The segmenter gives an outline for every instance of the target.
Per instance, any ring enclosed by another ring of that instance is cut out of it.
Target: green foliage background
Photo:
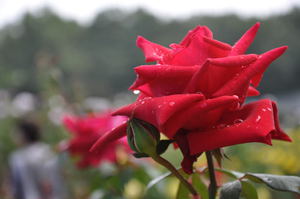
[[[289,51],[269,68],[260,87],[263,93],[268,92],[277,93],[295,90],[300,88],[300,81],[298,77],[300,73],[300,67],[298,67],[300,42],[298,38],[300,33],[300,8],[295,8],[287,14],[260,19],[256,18],[243,19],[233,15],[227,15],[218,17],[204,16],[196,16],[186,20],[164,20],[156,17],[142,10],[131,13],[124,12],[120,10],[110,10],[100,13],[90,25],[80,25],[73,21],[64,20],[49,10],[44,10],[35,15],[27,14],[17,23],[4,27],[0,32],[0,87],[15,92],[26,90],[38,93],[43,89],[37,84],[39,76],[37,71],[43,63],[44,56],[51,57],[48,61],[60,68],[64,76],[63,84],[70,95],[72,90],[80,90],[83,95],[111,96],[119,92],[124,92],[133,81],[135,76],[132,68],[143,63],[143,55],[135,45],[136,35],[141,35],[154,42],[167,45],[173,42],[179,42],[189,29],[193,28],[197,25],[206,25],[211,28],[216,39],[232,44],[239,39],[244,32],[256,22],[260,21],[262,25],[257,37],[249,51],[258,54],[282,45],[289,45]]]

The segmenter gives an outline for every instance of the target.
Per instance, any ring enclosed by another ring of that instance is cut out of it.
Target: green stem
[[[191,192],[193,196],[198,196],[198,194],[194,187],[184,178],[172,164],[165,159],[160,156],[155,156],[157,157],[152,157],[154,160],[165,167],[169,170],[170,170],[173,175],[177,177],[184,186]]]
[[[217,190],[217,186],[215,174],[213,160],[211,151],[206,151],[208,152],[205,152],[207,160],[208,167],[209,173],[210,182],[209,187],[209,199],[215,199]]]

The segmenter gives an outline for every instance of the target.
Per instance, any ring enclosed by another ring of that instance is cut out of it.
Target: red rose
[[[65,144],[64,148],[70,152],[70,154],[79,156],[80,158],[79,162],[77,163],[78,167],[83,168],[90,166],[97,167],[102,161],[116,162],[116,150],[118,146],[122,146],[127,150],[129,149],[126,138],[122,139],[112,142],[108,148],[104,148],[99,152],[89,152],[90,148],[93,144],[98,139],[105,133],[115,127],[126,121],[126,117],[118,116],[112,117],[110,113],[106,113],[104,114],[95,114],[87,115],[82,117],[70,115],[65,116],[63,119],[63,123],[67,130],[71,132],[74,136]]]
[[[192,173],[192,164],[202,152],[227,146],[250,142],[259,142],[270,144],[272,139],[276,139],[290,141],[290,139],[279,127],[277,108],[275,102],[266,99],[243,105],[246,97],[260,95],[256,89],[262,77],[263,73],[272,62],[285,52],[288,47],[280,47],[259,55],[253,54],[244,54],[252,42],[259,27],[259,22],[245,33],[239,41],[233,46],[213,39],[212,33],[206,26],[199,26],[189,32],[185,38],[178,44],[172,44],[167,48],[151,42],[139,36],[136,44],[143,50],[147,62],[156,61],[156,65],[143,65],[135,68],[138,78],[129,89],[142,91],[135,102],[116,111],[113,115],[121,115],[138,118],[152,124],[168,137],[175,140],[184,155],[182,165],[186,172]],[[98,140],[93,149],[100,148],[109,142],[125,136],[126,123]]]

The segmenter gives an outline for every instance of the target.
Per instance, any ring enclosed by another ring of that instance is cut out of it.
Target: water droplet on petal
[[[267,108],[268,111],[272,111],[272,109],[271,108]]]
[[[235,119],[234,122],[234,124],[239,124],[243,122],[245,120],[238,118],[240,119]]]
[[[146,101],[141,101],[141,104],[144,104],[145,102]]]
[[[140,94],[140,90],[133,90],[133,94],[137,95]]]
[[[261,110],[264,112],[268,111],[264,108]]]
[[[159,110],[162,106],[163,105],[158,105]]]
[[[171,106],[174,106],[175,104],[175,102],[169,102],[170,107]]]
[[[256,122],[259,122],[261,120],[261,116],[259,114],[256,119]]]
[[[227,127],[226,126],[226,124],[220,124],[216,127],[220,129]]]

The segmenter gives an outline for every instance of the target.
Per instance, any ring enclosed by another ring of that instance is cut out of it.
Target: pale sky
[[[74,19],[82,23],[91,21],[98,12],[110,8],[120,8],[131,11],[141,7],[159,16],[167,18],[186,18],[193,15],[206,14],[217,15],[227,13],[235,13],[245,17],[254,16],[264,17],[273,14],[277,14],[284,13],[296,5],[300,6],[300,0],[83,0],[6,0],[0,0],[0,27],[6,24],[11,23],[19,19],[26,11],[35,12],[41,8],[48,6],[49,7],[63,17],[70,19]]]

